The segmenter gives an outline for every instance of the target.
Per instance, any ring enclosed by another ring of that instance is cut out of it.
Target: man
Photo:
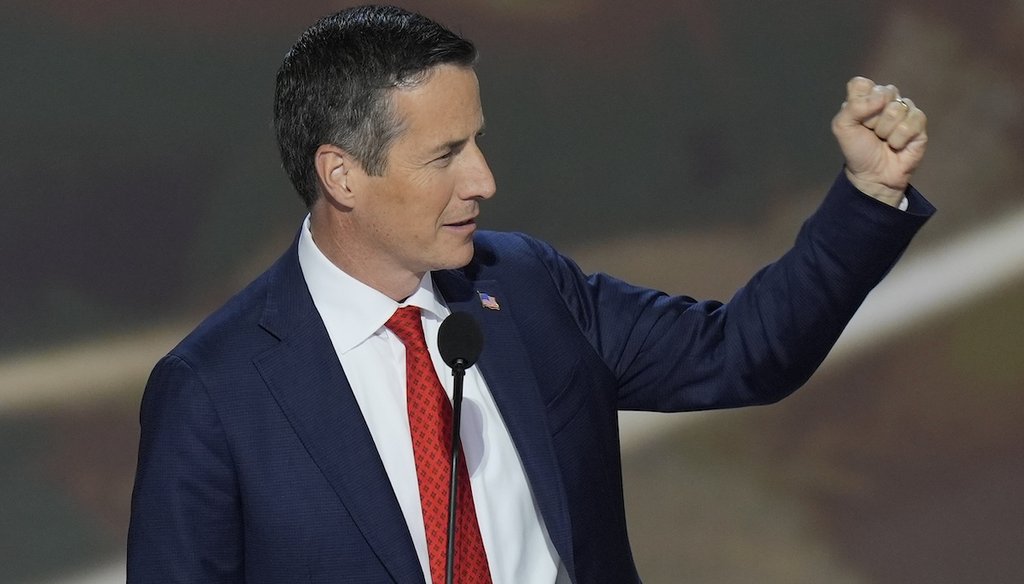
[[[156,366],[143,399],[141,444],[129,539],[129,582],[434,582],[444,578],[448,463],[445,444],[450,376],[437,354],[437,326],[452,311],[467,311],[479,322],[486,340],[478,365],[466,373],[455,568],[459,582],[637,582],[626,533],[616,418],[619,409],[681,411],[775,402],[799,387],[820,363],[863,298],[891,266],[933,209],[907,182],[925,152],[925,115],[893,88],[855,77],[832,126],[847,163],[819,210],[804,226],[792,251],[758,274],[727,304],[700,302],[631,286],[605,275],[588,276],[548,246],[524,235],[477,232],[474,220],[496,187],[477,140],[484,126],[471,44],[424,17],[393,8],[361,7],[325,18],[303,33],[278,72],[275,121],[285,169],[311,211],[294,244],[274,266],[200,326]]]

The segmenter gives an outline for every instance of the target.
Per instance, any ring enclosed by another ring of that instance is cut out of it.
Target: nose
[[[483,153],[475,143],[468,148],[466,166],[459,196],[464,199],[478,199],[485,200],[490,198],[496,193],[496,184],[492,173]]]

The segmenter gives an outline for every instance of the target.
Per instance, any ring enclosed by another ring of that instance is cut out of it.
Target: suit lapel
[[[282,342],[253,361],[308,452],[337,494],[366,540],[396,582],[423,582],[423,574],[401,510],[368,428],[324,326],[312,303],[298,264],[295,246],[282,261],[268,293],[267,307],[261,325]]]
[[[402,513],[378,453],[327,332],[306,289],[294,245],[274,269],[261,326],[281,342],[253,360],[268,387],[306,449],[350,513],[352,519],[395,582],[423,582],[423,574]],[[506,302],[497,280],[470,281],[457,271],[434,272],[435,283],[452,311],[465,311],[475,316],[484,333],[484,347],[478,365],[513,439],[552,542],[570,575],[575,573],[570,519],[559,467],[545,420],[545,413],[534,372],[513,319],[515,308]],[[498,299],[499,310],[484,308],[478,291]]]
[[[463,311],[472,314],[481,326],[484,338],[483,350],[477,364],[500,411],[522,461],[534,496],[542,514],[549,535],[569,573],[574,574],[570,520],[559,468],[550,435],[544,422],[546,415],[533,369],[514,321],[514,311],[526,307],[513,307],[508,303],[497,281],[491,280],[470,281],[457,271],[434,272],[434,281],[452,312]],[[495,298],[498,308],[485,308],[480,292]]]

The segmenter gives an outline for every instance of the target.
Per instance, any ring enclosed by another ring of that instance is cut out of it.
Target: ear
[[[356,166],[355,160],[343,148],[330,144],[324,144],[319,146],[314,155],[314,164],[319,180],[320,195],[329,199],[332,204],[350,208],[354,206],[354,194],[350,186],[350,174]]]

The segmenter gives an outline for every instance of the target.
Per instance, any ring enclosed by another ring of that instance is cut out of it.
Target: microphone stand
[[[455,547],[456,524],[457,474],[459,455],[461,448],[460,436],[462,396],[465,371],[467,363],[464,359],[458,358],[453,365],[452,370],[454,379],[453,394],[453,408],[451,442],[451,465],[448,516],[446,569],[446,584],[453,584]]]
[[[463,397],[463,382],[466,369],[472,366],[480,355],[483,344],[483,337],[479,327],[474,318],[467,312],[454,312],[444,319],[438,331],[438,349],[443,361],[451,368],[454,381],[452,400],[451,457],[447,537],[446,584],[453,584],[454,574],[456,524],[457,482],[459,459],[461,447],[460,433],[461,423],[461,409]]]

